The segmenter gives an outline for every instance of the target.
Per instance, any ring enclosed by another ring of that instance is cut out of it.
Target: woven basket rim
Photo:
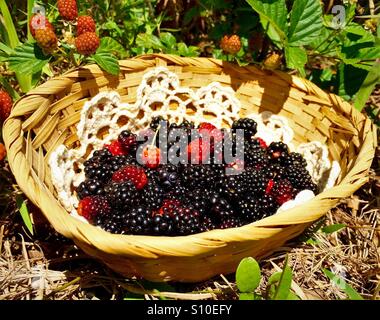
[[[185,236],[164,237],[160,235],[159,239],[163,246],[161,254],[170,256],[177,248],[179,239],[189,244],[204,242],[204,246],[233,241],[249,241],[249,235],[261,229],[263,236],[270,230],[281,230],[288,225],[292,225],[296,223],[308,225],[325,214],[320,212],[312,212],[317,207],[323,208],[332,207],[337,204],[339,200],[351,194],[367,181],[366,172],[374,155],[375,137],[376,131],[371,121],[337,96],[333,94],[325,92],[308,80],[304,79],[278,71],[266,71],[253,66],[242,67],[213,58],[183,58],[175,55],[153,54],[151,55],[144,55],[120,61],[121,70],[134,72],[144,70],[163,63],[173,63],[180,66],[190,66],[196,68],[203,69],[207,72],[226,67],[247,72],[254,72],[264,75],[268,72],[288,82],[290,86],[311,94],[320,99],[341,105],[350,115],[352,122],[356,124],[367,122],[368,133],[364,133],[363,145],[356,160],[357,164],[353,166],[339,185],[319,194],[313,199],[294,208],[238,228],[211,231]],[[3,132],[7,151],[11,158],[10,165],[18,183],[26,194],[36,205],[40,206],[38,199],[42,198],[41,193],[48,191],[33,177],[17,170],[16,160],[26,161],[25,152],[12,148],[15,136],[21,137],[22,125],[20,109],[22,104],[28,97],[41,95],[45,88],[52,86],[63,86],[84,71],[98,75],[109,76],[96,65],[88,65],[68,71],[62,75],[51,79],[31,91],[15,103],[11,115],[4,125]],[[122,246],[133,244],[138,247],[149,252],[151,245],[159,238],[156,236],[130,235],[114,235],[67,215],[64,219],[64,227],[56,224],[62,219],[54,220],[51,216],[47,217],[55,229],[67,237],[74,239],[78,237],[89,245],[100,242],[95,240],[100,237],[102,242],[109,241],[113,246],[103,246],[103,251],[113,253],[118,252],[122,255],[131,255],[127,252],[122,250]],[[37,189],[32,191],[27,184],[32,181]],[[133,69],[134,62],[140,68]],[[305,212],[304,216],[300,215],[301,209]],[[56,204],[63,209],[56,199]],[[15,129],[20,131],[15,135]],[[63,80],[61,84],[56,82]]]

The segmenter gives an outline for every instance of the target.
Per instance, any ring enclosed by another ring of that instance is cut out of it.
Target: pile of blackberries
[[[78,214],[85,217],[89,221],[109,232],[121,234],[178,236],[203,232],[214,229],[223,229],[237,227],[256,221],[274,214],[282,204],[292,199],[301,191],[307,189],[317,193],[317,188],[306,168],[306,162],[300,154],[289,151],[287,145],[281,142],[274,142],[267,146],[263,140],[255,136],[257,125],[254,120],[247,118],[240,119],[234,122],[230,130],[218,129],[209,123],[201,123],[196,129],[193,123],[186,121],[179,124],[171,123],[159,117],[151,119],[150,130],[144,130],[136,134],[129,131],[123,131],[116,140],[102,149],[94,152],[92,157],[84,163],[86,179],[78,187],[76,191],[79,198]],[[181,139],[185,139],[186,143],[185,157],[178,163],[174,159],[180,159],[180,149],[174,147]],[[236,157],[232,162],[226,162],[223,156],[227,140],[232,149],[231,154]],[[169,138],[164,150],[158,137],[164,127]],[[172,135],[174,129],[183,129],[180,135]],[[243,150],[243,158],[237,158],[239,147]]]

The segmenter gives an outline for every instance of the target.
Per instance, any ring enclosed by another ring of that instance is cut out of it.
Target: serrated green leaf
[[[173,48],[176,44],[176,39],[171,33],[167,32],[162,32],[160,35],[160,39],[163,44],[169,48]]]
[[[292,9],[290,19],[290,25],[288,33],[288,40],[291,45],[295,46],[306,45],[310,43],[321,34],[321,30],[323,26],[322,13],[322,8],[319,0],[295,0]]]
[[[26,43],[22,45],[17,47],[16,47],[13,54],[9,56],[9,67],[12,71],[26,75],[31,75],[40,72],[44,66],[48,63],[51,58],[51,56],[44,55],[42,51],[36,43]]]
[[[336,275],[329,270],[323,268],[322,270],[325,275],[333,282],[337,285],[339,289],[346,293],[350,301],[351,300],[364,300],[364,298],[342,278]]]
[[[98,47],[97,53],[100,53],[117,54],[123,57],[126,53],[126,51],[124,47],[118,42],[112,38],[110,37],[103,37],[101,40],[99,48]]]
[[[380,84],[380,62],[375,62],[374,66],[372,68],[365,79],[363,83],[356,96],[355,102],[354,105],[356,109],[360,111],[363,109],[371,94],[375,88],[377,84]]]
[[[259,286],[261,279],[261,273],[259,265],[255,259],[251,257],[248,257],[241,260],[236,272],[236,283],[238,288],[240,292],[247,293],[252,292]]]
[[[117,58],[111,54],[105,52],[102,52],[92,55],[92,59],[94,59],[97,64],[105,71],[113,75],[117,76],[120,72],[120,68],[119,63]]]
[[[282,40],[279,34],[273,26],[264,16],[260,16],[260,21],[263,27],[263,28],[268,36],[272,41],[278,48],[282,49],[284,44],[283,45]]]
[[[17,196],[16,199],[16,204],[21,215],[23,221],[28,230],[32,235],[34,234],[33,225],[32,221],[31,220],[30,215],[25,202],[22,196]]]
[[[254,293],[240,293],[239,296],[239,300],[255,300],[255,296]]]
[[[326,226],[322,228],[322,232],[327,233],[325,234],[330,234],[338,231],[346,227],[346,225],[344,224],[334,224],[332,225]]]
[[[136,39],[136,45],[142,47],[142,48],[151,49],[161,50],[165,49],[164,45],[161,42],[159,38],[151,34],[143,33],[145,34],[139,34]]]
[[[261,16],[259,17],[264,17],[265,21],[269,22],[276,31],[282,40],[283,43],[287,37],[287,14],[288,14],[286,5],[285,0],[273,0],[269,1],[251,0],[246,0],[249,5]]]
[[[299,70],[302,76],[305,76],[305,72],[304,67],[307,62],[307,55],[304,49],[303,49],[299,47],[295,47],[291,46],[291,47],[287,46],[285,49],[285,55],[288,68],[293,69]]]

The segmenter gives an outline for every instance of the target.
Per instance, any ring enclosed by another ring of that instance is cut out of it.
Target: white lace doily
[[[204,121],[212,122],[217,127],[231,126],[233,121],[239,118],[241,106],[232,88],[223,86],[219,83],[215,82],[196,91],[189,88],[181,87],[178,76],[164,67],[158,67],[145,74],[140,85],[137,90],[137,99],[134,104],[122,103],[119,94],[115,92],[100,93],[85,104],[81,112],[81,117],[77,127],[77,134],[80,144],[79,149],[68,149],[63,145],[59,146],[52,154],[49,160],[51,171],[52,180],[58,194],[58,198],[67,211],[78,217],[76,210],[78,200],[72,190],[85,180],[83,162],[92,156],[93,152],[102,148],[106,144],[117,138],[121,131],[128,129],[135,132],[148,127],[152,117],[161,116],[174,122],[179,123],[185,120],[192,121],[196,125]],[[286,118],[268,112],[264,112],[258,115],[249,115],[258,122],[258,136],[262,138],[268,143],[275,141],[282,141],[288,144],[291,150],[301,153],[308,163],[308,169],[314,181],[322,189],[333,186],[339,173],[339,165],[333,164],[329,161],[327,147],[318,142],[300,144],[295,151],[292,142],[294,134]],[[98,133],[107,130],[107,135],[104,137]]]

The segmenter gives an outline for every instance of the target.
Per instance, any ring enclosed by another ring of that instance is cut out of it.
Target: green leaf
[[[261,16],[260,19],[263,28],[268,36],[272,41],[278,48],[282,49],[284,44],[283,45],[281,37],[279,34],[270,22],[263,16]]]
[[[167,47],[169,48],[173,48],[176,44],[176,39],[171,33],[167,32],[162,32],[160,35],[160,39],[163,44]]]
[[[3,19],[4,23],[3,24],[6,30],[9,42],[9,47],[14,48],[18,46],[20,42],[18,37],[17,32],[10,13],[6,3],[5,0],[0,0],[0,11],[2,15],[4,20]],[[0,22],[1,24],[1,19]]]
[[[285,49],[285,55],[288,68],[292,69],[296,69],[300,71],[301,75],[304,76],[306,75],[304,68],[304,67],[307,62],[307,55],[305,50],[299,47],[295,47],[291,46],[291,47],[287,46]]]
[[[348,64],[341,63],[338,68],[338,83],[339,85],[337,93],[342,97],[347,100],[351,100],[356,94],[359,90],[365,79],[368,73],[368,71],[353,66]]]
[[[90,57],[94,59],[97,64],[105,71],[113,75],[117,76],[120,72],[120,68],[118,60],[115,56],[109,53],[103,52],[98,52]]]
[[[375,89],[376,85],[380,83],[380,62],[375,62],[374,66],[372,68],[365,79],[363,83],[356,96],[356,97],[354,105],[357,110],[361,111],[364,107],[374,89]]]
[[[326,269],[323,268],[322,270],[327,277],[338,286],[339,289],[346,293],[350,301],[351,300],[364,300],[364,298],[353,288],[348,284],[347,284],[345,280],[331,272],[330,270]]]
[[[100,45],[97,51],[97,53],[101,53],[118,54],[123,57],[126,53],[126,51],[124,47],[118,42],[112,38],[110,37],[103,37],[101,40]]]
[[[346,227],[346,225],[344,224],[334,224],[332,225],[326,226],[322,228],[322,232],[327,233],[325,234],[330,234],[338,231]]]
[[[13,52],[13,51],[10,47],[5,44],[1,42],[0,43],[0,51],[2,51],[8,56],[12,54]]]
[[[147,49],[153,49],[160,50],[165,49],[164,45],[161,42],[159,38],[151,34],[143,33],[145,34],[139,34],[136,39],[136,45]]]
[[[239,300],[255,300],[255,296],[254,293],[240,293],[239,296]]]
[[[14,53],[9,58],[9,67],[12,71],[20,73],[24,75],[31,75],[40,71],[49,61],[51,57],[44,55],[42,51],[36,43],[26,43],[22,45],[15,48]]]
[[[281,274],[277,287],[276,291],[273,298],[275,300],[286,300],[289,294],[292,280],[292,273],[291,268],[288,266],[287,261],[288,263],[288,258],[287,256],[284,264],[286,265],[281,273]]]
[[[288,34],[289,43],[294,46],[307,45],[320,35],[323,26],[322,13],[322,8],[319,0],[295,0],[292,9],[290,19],[290,25],[289,29]]]
[[[236,283],[238,288],[240,292],[247,293],[252,292],[259,286],[261,279],[261,273],[259,265],[255,259],[251,257],[248,257],[241,260],[236,272]]]
[[[283,43],[287,39],[286,35],[287,31],[287,14],[288,14],[286,5],[285,0],[266,0],[265,2],[260,0],[246,0],[249,5],[262,17],[263,17],[265,21],[269,22],[276,31],[280,37]]]
[[[18,208],[21,215],[23,221],[29,232],[33,235],[34,233],[33,228],[33,224],[31,220],[30,215],[25,202],[22,197],[23,196],[17,196],[16,199],[16,204]]]
[[[300,300],[300,299],[294,292],[290,291],[287,298],[285,299],[288,300]]]

